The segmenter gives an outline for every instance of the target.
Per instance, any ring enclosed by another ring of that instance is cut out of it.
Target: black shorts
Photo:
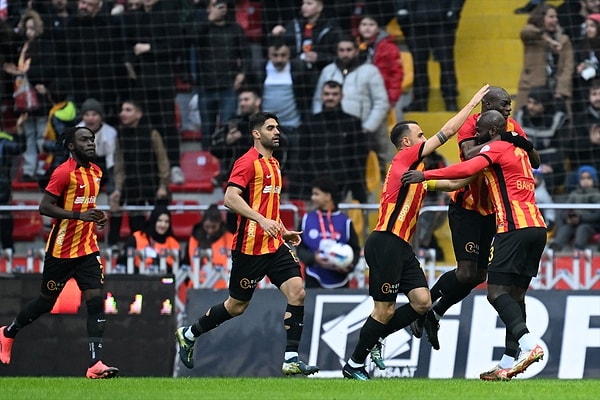
[[[428,287],[427,280],[411,246],[393,233],[375,231],[370,234],[365,243],[364,250],[366,262],[369,268],[369,294],[375,301],[388,302],[395,302],[399,292],[406,294],[415,288]]]
[[[515,285],[526,289],[531,279],[537,275],[542,254],[546,243],[547,233],[546,228],[532,227],[507,232],[496,235],[492,243],[488,276],[488,284],[508,286]]]
[[[490,247],[491,243],[496,231],[496,223],[494,214],[484,216],[472,210],[466,210],[450,201],[448,212],[449,225],[452,236],[452,240],[456,261],[467,260],[477,262],[477,269],[484,269],[488,267]]]
[[[41,293],[51,297],[58,297],[68,280],[73,277],[77,283],[80,290],[97,289],[102,289],[104,284],[104,267],[98,252],[86,256],[68,259],[56,258],[46,254],[44,261],[44,267],[42,275]]]
[[[300,265],[297,256],[287,244],[283,244],[275,253],[262,255],[249,255],[236,251],[232,251],[232,265],[229,284],[229,293],[231,297],[241,301],[250,301],[258,283],[266,276],[267,276],[272,283],[279,288],[282,284],[291,278],[296,277],[301,277]]]

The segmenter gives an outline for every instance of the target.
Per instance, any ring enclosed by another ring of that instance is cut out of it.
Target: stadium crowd
[[[210,153],[219,160],[220,168],[211,185],[225,185],[234,159],[250,145],[245,124],[250,114],[259,110],[278,114],[282,129],[282,144],[275,154],[281,162],[285,197],[309,202],[312,180],[326,174],[336,179],[344,201],[373,202],[372,169],[379,183],[395,152],[388,139],[389,121],[402,119],[403,111],[427,112],[430,83],[426,64],[430,56],[440,63],[442,94],[446,111],[456,111],[458,93],[453,48],[464,0],[439,0],[429,3],[409,1],[361,1],[143,0],[8,0],[0,11],[0,97],[2,104],[0,130],[15,134],[17,117],[26,112],[22,127],[27,146],[21,156],[2,156],[3,173],[14,183],[38,183],[42,189],[54,168],[67,157],[55,143],[63,128],[81,123],[97,132],[98,161],[104,172],[103,192],[108,194],[115,217],[123,205],[169,204],[174,190],[192,192],[185,183],[192,177],[181,163],[189,148]],[[536,174],[552,202],[563,202],[577,186],[580,167],[599,169],[600,81],[596,76],[598,69],[600,6],[595,1],[581,1],[578,8],[566,1],[558,7],[544,2],[532,8],[520,35],[524,46],[524,62],[513,114],[540,153],[542,162]],[[411,92],[402,93],[403,74],[408,67],[415,72]],[[116,234],[121,221],[111,222],[110,246],[123,245],[123,238]],[[394,19],[404,34],[400,44],[385,28]],[[130,217],[130,233],[143,228],[143,221]],[[411,53],[413,66],[403,65],[400,50]],[[592,221],[593,237],[600,232],[600,219]],[[559,211],[550,227],[568,217]],[[341,87],[341,98],[335,97],[335,83]],[[2,204],[10,204],[10,194]],[[426,238],[422,247],[431,246]]]

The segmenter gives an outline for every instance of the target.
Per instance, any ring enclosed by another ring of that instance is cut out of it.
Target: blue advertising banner
[[[478,379],[480,373],[489,369],[498,362],[503,352],[505,329],[495,310],[488,304],[485,291],[475,291],[461,303],[451,308],[441,322],[439,351],[433,350],[427,341],[412,337],[408,328],[397,332],[387,338],[383,348],[386,370],[380,371],[367,361],[367,367],[373,378],[409,378],[413,377]],[[519,379],[535,377],[569,379],[600,378],[600,294],[596,291],[529,291],[526,299],[528,322],[531,332],[541,337],[546,354],[543,360],[531,366]],[[245,314],[233,319],[198,339],[195,352],[195,369],[189,370],[180,364],[176,371],[177,376],[282,376],[280,371],[285,345],[283,318],[286,304],[284,297],[276,290],[258,290]],[[303,336],[299,353],[303,360],[322,369],[314,378],[341,378],[341,369],[357,342],[360,329],[372,309],[372,300],[364,290],[345,289],[341,290],[307,290]],[[187,315],[191,322],[206,312],[207,308],[226,299],[228,292],[199,289],[188,292]],[[399,304],[406,301],[405,296],[398,296]]]

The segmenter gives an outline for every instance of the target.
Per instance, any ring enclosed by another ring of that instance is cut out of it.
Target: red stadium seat
[[[170,184],[170,190],[174,193],[188,193],[199,192],[212,193],[214,189],[214,179],[218,174],[220,170],[220,161],[208,151],[187,151],[182,154],[180,162],[185,178],[185,183],[181,185]]]
[[[191,235],[193,226],[201,221],[201,212],[198,210],[171,210],[171,225],[176,238],[181,241],[186,241]],[[199,205],[198,201],[188,200],[176,200],[171,203],[171,205]]]
[[[11,182],[11,187],[13,191],[40,191],[40,188],[37,181],[24,181],[23,178],[22,168],[23,164],[23,159],[22,155],[19,159],[19,163],[16,172],[15,178]]]
[[[202,135],[200,130],[182,130],[180,134],[181,138],[182,141],[193,142],[198,142],[202,139]]]
[[[294,213],[292,210],[284,209],[281,210],[281,219],[283,223],[286,228],[291,230],[295,230],[301,222],[302,218],[306,212],[306,204],[304,200],[298,199],[290,199],[287,204],[291,204],[295,205],[298,209],[298,217],[297,224],[294,224]],[[287,203],[282,203],[283,205]]]
[[[16,211],[13,214],[14,221],[13,238],[16,241],[20,241],[31,242],[42,236],[43,228],[43,220],[37,209],[36,210]],[[10,203],[13,205],[33,205],[37,206],[38,202],[34,201],[20,200],[15,200]]]

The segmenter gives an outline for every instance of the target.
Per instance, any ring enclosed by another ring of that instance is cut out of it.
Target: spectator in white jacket
[[[536,202],[539,204],[553,204],[554,202],[552,196],[548,191],[546,187],[543,175],[539,169],[534,169],[533,172],[534,173],[535,191]],[[556,218],[556,210],[551,208],[542,208],[541,211],[547,226],[548,232],[554,229]]]
[[[377,154],[382,172],[384,173],[387,165],[395,154],[395,150],[389,139],[387,124],[387,117],[390,106],[383,78],[377,67],[369,63],[362,63],[359,58],[359,50],[353,37],[343,37],[337,42],[337,57],[335,61],[325,66],[321,72],[313,98],[313,114],[322,112],[322,105],[321,94],[324,83],[331,80],[339,82],[342,86],[343,94],[342,103],[342,110],[346,113],[361,119],[363,132],[366,136],[365,140]]]
[[[104,122],[104,109],[101,103],[97,100],[93,98],[88,98],[82,103],[80,112],[82,121],[76,126],[84,126],[95,132],[96,154],[97,157],[95,161],[103,170],[102,185],[104,186],[108,195],[114,190],[114,182],[113,173],[117,135],[116,129],[112,126]]]

